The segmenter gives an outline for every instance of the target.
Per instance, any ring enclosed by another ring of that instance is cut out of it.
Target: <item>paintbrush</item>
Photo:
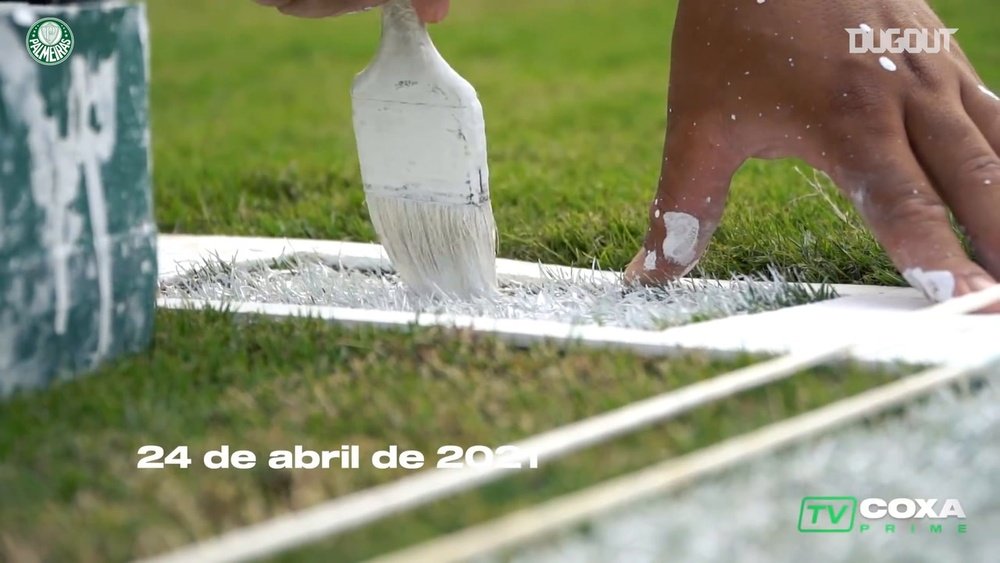
[[[436,293],[467,297],[489,294],[495,290],[497,233],[489,196],[485,130],[482,108],[474,88],[448,65],[432,43],[425,24],[419,21],[410,0],[391,0],[382,7],[382,37],[375,60],[355,79],[352,91],[354,125],[367,204],[374,227],[396,271],[410,288],[423,294]]]

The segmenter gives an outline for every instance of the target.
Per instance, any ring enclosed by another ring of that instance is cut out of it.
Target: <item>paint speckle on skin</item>
[[[926,271],[920,268],[911,268],[903,272],[904,279],[914,288],[920,290],[929,299],[936,302],[941,302],[949,300],[954,296],[955,290],[955,280],[954,276],[951,272],[942,270]]]
[[[862,22],[859,26],[860,29],[866,33],[871,33],[873,32],[873,28],[867,24]]]
[[[654,218],[659,218],[661,214],[660,210],[659,209],[655,209],[657,210],[654,210]]]
[[[735,114],[731,114],[731,119],[734,121],[736,121],[737,118]]]
[[[996,101],[1000,101],[1000,97],[984,85],[979,85],[979,88],[982,92]]]
[[[879,58],[880,65],[886,70],[894,73],[897,69],[896,64],[892,60],[885,56]]]
[[[662,245],[663,255],[669,261],[682,266],[687,266],[695,262],[696,249],[700,227],[698,219],[686,213],[676,212],[668,212],[663,214],[663,220],[666,231],[666,235]]]
[[[655,269],[656,265],[656,256],[655,251],[649,249],[645,257],[643,266],[646,271],[650,271]]]
[[[765,0],[756,0],[758,5],[764,4],[767,1]]]

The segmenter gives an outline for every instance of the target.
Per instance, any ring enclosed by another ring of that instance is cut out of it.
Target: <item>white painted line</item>
[[[202,264],[205,259],[217,257],[222,260],[245,264],[264,263],[294,254],[311,254],[329,258],[345,267],[380,269],[392,271],[391,263],[383,248],[378,244],[325,240],[195,235],[160,235],[158,239],[159,276],[161,280],[173,279]],[[497,275],[514,278],[537,280],[552,275],[560,277],[580,277],[613,281],[620,278],[620,274],[615,272],[583,269],[503,259],[497,259]]]
[[[169,299],[161,299],[157,304],[165,309],[226,308],[238,314],[256,314],[274,317],[309,317],[323,319],[343,325],[406,329],[412,326],[433,326],[472,330],[494,336],[517,345],[528,345],[545,342],[563,345],[576,344],[599,348],[626,350],[645,355],[663,355],[685,350],[706,350],[718,353],[740,353],[782,354],[808,352],[825,343],[849,335],[866,344],[854,349],[852,355],[863,362],[904,361],[916,364],[943,364],[981,354],[991,349],[995,334],[1000,333],[1000,315],[946,315],[914,317],[909,310],[872,310],[867,302],[872,296],[858,295],[842,299],[751,315],[740,315],[656,331],[522,319],[512,319],[299,305]],[[888,341],[896,342],[895,346],[885,346]]]
[[[378,268],[391,271],[392,266],[383,248],[377,244],[327,240],[199,235],[162,234],[158,238],[159,275],[161,280],[173,278],[200,264],[204,259],[214,257],[239,263],[262,263],[292,254],[303,253],[338,258],[342,266],[356,268]],[[536,280],[550,276],[617,281],[622,275],[617,272],[513,260],[497,259],[497,271],[499,276]],[[908,288],[861,285],[832,284],[840,296],[875,295],[892,298],[901,297],[918,300],[924,307],[927,302],[918,291]],[[730,282],[725,280],[709,280],[727,287]]]
[[[391,272],[392,266],[383,248],[377,244],[326,240],[196,235],[160,234],[158,240],[159,275],[161,280],[173,279],[199,265],[206,259],[216,257],[224,261],[247,264],[263,263],[293,254],[311,254],[327,257],[347,268],[379,268]],[[594,279],[613,282],[621,279],[620,272],[502,259],[497,260],[497,275],[516,279],[539,280],[549,277]],[[841,296],[874,295],[892,298],[901,297],[918,301],[921,307],[928,303],[918,291],[908,288],[859,285],[831,284],[832,288]],[[706,280],[726,287],[732,283],[727,280]],[[799,284],[816,287],[818,284]]]
[[[925,308],[929,303],[916,289],[842,285],[834,287],[843,298],[751,315],[741,315],[676,327],[661,332],[563,323],[341,309],[329,307],[231,302],[225,306],[242,313],[274,316],[311,316],[345,324],[405,327],[409,325],[469,328],[522,345],[546,341],[563,344],[568,340],[590,346],[630,350],[637,353],[661,355],[682,350],[703,350],[726,354],[745,352],[767,354],[809,353],[820,343],[852,334],[870,344],[853,349],[852,356],[864,362],[900,361],[924,364],[945,364],[982,354],[991,348],[992,335],[1000,332],[1000,315],[981,316],[955,315],[917,320],[907,313]],[[319,255],[346,267],[392,269],[380,245],[334,241],[245,237],[162,235],[159,240],[159,268],[161,280],[169,280],[214,256],[227,261],[259,263],[298,253]],[[618,280],[618,273],[505,260],[498,260],[498,275],[525,280],[537,280],[552,276],[565,278]],[[159,305],[166,308],[219,307],[219,302],[162,300]],[[895,346],[885,347],[886,335],[894,335]]]
[[[517,452],[498,457],[491,467],[473,467],[444,471],[429,470],[383,485],[343,496],[298,512],[281,516],[209,539],[150,560],[158,563],[196,561],[208,563],[238,561],[265,556],[370,523],[390,515],[459,493],[510,474],[510,470],[498,466],[527,462],[533,455],[540,464],[665,420],[716,400],[793,375],[799,371],[845,354],[854,346],[851,341],[817,347],[812,353],[793,354],[738,370],[540,434],[517,443]],[[1000,285],[985,291],[955,299],[944,305],[938,305],[911,316],[914,320],[926,314],[938,318],[942,310],[957,312],[973,311],[1000,300]]]
[[[701,477],[731,468],[740,463],[847,424],[859,421],[921,397],[946,385],[957,382],[972,371],[971,366],[949,366],[928,370],[901,380],[694,452],[556,499],[375,559],[370,563],[448,563],[467,560],[540,538],[544,535],[584,522],[600,514],[674,490]]]

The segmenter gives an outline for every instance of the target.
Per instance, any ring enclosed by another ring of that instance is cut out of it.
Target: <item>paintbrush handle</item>
[[[426,24],[420,21],[412,4],[412,0],[390,0],[382,6],[382,35],[380,51],[387,51],[381,54],[411,58],[414,55],[419,55],[440,57],[429,36]]]

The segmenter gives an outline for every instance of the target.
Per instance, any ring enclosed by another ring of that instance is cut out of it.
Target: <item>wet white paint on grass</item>
[[[657,288],[638,287],[626,290],[620,281],[596,276],[567,277],[553,274],[544,279],[528,280],[501,277],[498,295],[467,300],[422,296],[409,292],[395,274],[378,271],[341,268],[336,262],[307,254],[290,256],[269,266],[212,261],[190,273],[161,282],[161,296],[168,298],[302,305],[321,305],[350,308],[476,316],[503,319],[524,319],[654,330],[685,324],[693,321],[775,309],[822,300],[834,296],[829,288],[811,289],[805,286],[789,284],[776,274],[767,279],[739,278],[728,286],[720,283],[688,280]]]

